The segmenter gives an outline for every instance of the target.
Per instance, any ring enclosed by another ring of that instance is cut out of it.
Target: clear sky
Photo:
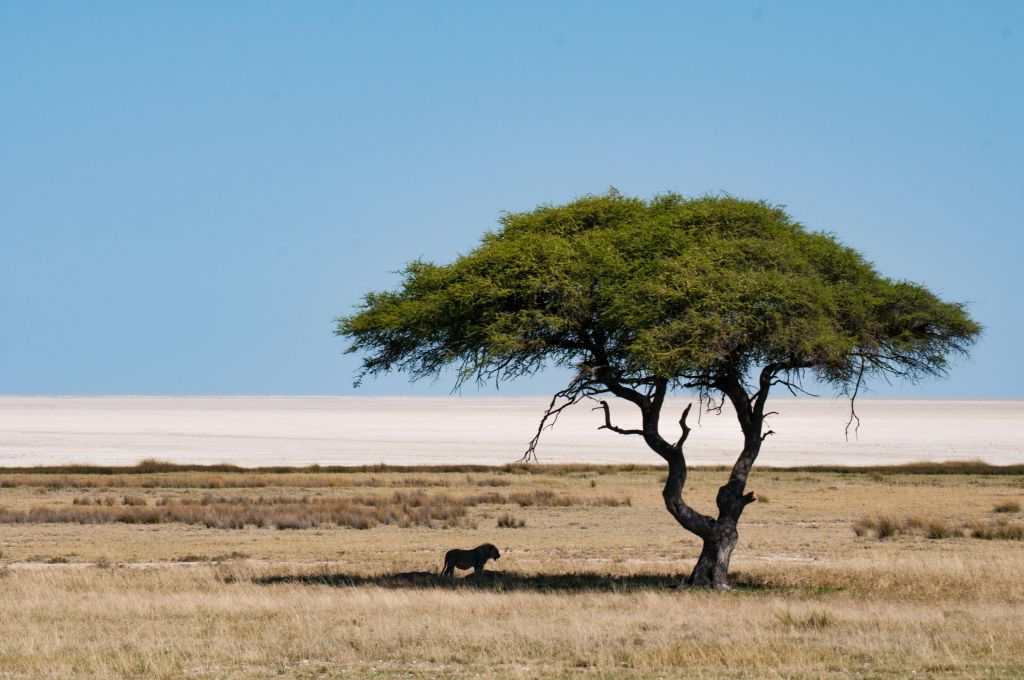
[[[725,192],[780,203],[810,228],[828,230],[867,255],[884,274],[923,283],[946,299],[964,301],[987,330],[971,359],[955,368],[950,380],[879,391],[904,396],[1023,397],[1021,253],[1024,243],[1024,3],[1020,2],[223,2],[0,2],[0,394],[350,394],[355,360],[332,334],[334,316],[349,312],[366,291],[396,285],[395,270],[414,257],[445,261],[473,247],[502,210],[522,210],[616,187],[625,194]],[[359,394],[444,394],[450,383],[414,385],[399,376],[366,383]],[[510,393],[547,393],[565,376],[552,375],[508,387]]]

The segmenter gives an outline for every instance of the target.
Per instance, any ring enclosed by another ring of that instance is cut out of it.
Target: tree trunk
[[[704,539],[702,551],[694,568],[686,581],[687,585],[695,587],[712,587],[718,590],[729,590],[728,577],[729,564],[732,552],[736,545],[738,536],[734,523],[728,524],[716,522],[714,537]]]
[[[701,536],[703,540],[703,548],[696,564],[687,581],[688,585],[699,587],[713,587],[719,590],[729,589],[728,572],[731,555],[738,541],[737,525],[744,508],[754,500],[753,493],[745,493],[745,486],[750,467],[758,454],[761,442],[760,437],[748,437],[743,451],[740,455],[727,483],[719,489],[716,499],[719,515],[713,522],[711,531]]]
[[[724,379],[714,385],[730,398],[734,405],[744,436],[744,446],[725,485],[719,489],[716,500],[718,519],[697,512],[683,500],[682,493],[687,477],[687,466],[682,450],[691,430],[685,423],[691,406],[685,409],[679,422],[683,434],[672,445],[660,435],[658,427],[661,410],[668,387],[668,380],[660,379],[655,382],[653,395],[643,395],[612,380],[602,378],[611,392],[636,404],[641,409],[643,430],[625,429],[612,425],[608,402],[600,401],[600,407],[604,409],[605,423],[601,428],[622,434],[641,435],[650,448],[667,462],[669,469],[663,492],[666,509],[683,528],[702,539],[703,547],[697,563],[684,584],[695,587],[713,587],[720,590],[729,589],[728,572],[731,555],[738,541],[737,524],[744,507],[754,501],[754,494],[745,492],[746,481],[765,435],[761,434],[763,419],[763,405],[770,383],[771,375],[763,373],[760,391],[753,406],[738,378]]]
[[[737,525],[744,508],[754,500],[753,493],[745,493],[745,484],[749,467],[746,463],[756,457],[759,447],[760,439],[746,446],[728,482],[719,489],[716,500],[719,513],[717,519],[701,516],[705,523],[684,522],[671,505],[667,503],[668,509],[686,529],[698,535],[703,540],[703,547],[697,562],[684,584],[694,587],[712,587],[718,590],[729,590],[728,573],[731,555],[738,541]],[[665,495],[668,502],[670,485],[676,499],[676,507],[687,507],[681,498],[682,483],[672,484],[671,466]]]

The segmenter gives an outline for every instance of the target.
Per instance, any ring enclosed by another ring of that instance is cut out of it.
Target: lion
[[[499,560],[501,555],[494,545],[487,543],[470,550],[453,549],[446,553],[442,575],[447,576],[453,576],[454,569],[474,569],[474,575],[483,574],[485,562],[489,559]]]

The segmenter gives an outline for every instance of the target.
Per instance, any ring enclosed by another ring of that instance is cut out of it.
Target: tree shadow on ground
[[[255,583],[263,585],[282,584],[325,585],[340,587],[373,586],[392,589],[417,589],[432,588],[461,589],[466,588],[502,592],[526,591],[547,593],[620,592],[685,590],[684,575],[643,574],[619,575],[591,572],[552,574],[526,574],[502,571],[487,571],[480,575],[452,578],[429,572],[406,572],[371,576],[342,573],[323,573],[292,575],[272,575],[255,579]],[[739,577],[732,587],[738,591],[768,591],[787,590],[787,587],[756,582]]]

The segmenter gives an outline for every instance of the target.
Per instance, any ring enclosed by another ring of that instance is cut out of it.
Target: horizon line
[[[520,399],[551,398],[551,393],[517,394],[477,394],[473,395],[455,394],[326,394],[218,393],[119,393],[115,394],[95,393],[64,394],[58,393],[36,393],[32,394],[0,393],[0,399],[205,399],[403,399]],[[878,395],[857,395],[857,400],[928,401],[1024,401],[1024,396],[936,396],[932,395],[910,396]],[[802,400],[827,399],[848,401],[849,395],[802,395],[778,394],[771,399]],[[687,393],[678,393],[670,395],[675,397],[694,396]]]

